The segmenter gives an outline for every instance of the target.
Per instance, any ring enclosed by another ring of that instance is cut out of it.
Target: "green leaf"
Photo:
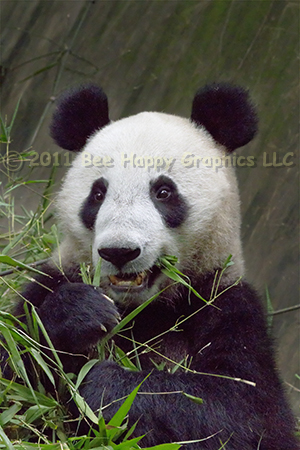
[[[112,331],[108,333],[102,338],[100,346],[103,349],[105,345],[114,335],[118,333],[132,320],[156,298],[167,288],[164,288],[164,289],[153,296],[145,302],[140,305],[136,308],[130,313],[121,320],[121,322],[114,327]]]
[[[15,450],[15,448],[14,447],[5,433],[2,427],[0,425],[0,438],[1,438],[3,443],[6,445],[6,449],[9,450]]]
[[[114,447],[114,450],[123,450],[140,449],[140,447],[138,445],[139,441],[146,435],[143,435],[136,438],[134,438],[130,440],[124,441]],[[153,450],[157,448],[155,447],[157,446],[153,447]]]
[[[89,361],[81,368],[81,369],[78,375],[75,387],[75,389],[78,389],[83,380],[88,373],[91,369],[96,363],[100,363],[98,359],[94,359]]]
[[[50,64],[34,72],[30,75],[22,79],[17,83],[20,83],[26,81],[42,73],[51,69],[57,65],[59,63],[55,62],[54,63],[50,63]]]
[[[129,439],[129,438],[133,433],[138,423],[138,421],[132,425],[130,429],[129,429],[124,437],[123,441],[125,441]]]
[[[115,350],[115,354],[117,361],[117,363],[127,368],[132,371],[139,371],[139,370],[126,355],[124,351],[119,348],[119,347],[115,345],[114,350]]]
[[[22,407],[22,404],[18,402],[16,402],[6,410],[1,413],[0,416],[0,426],[3,426],[11,421],[13,418]]]
[[[14,450],[30,450],[34,449],[35,450],[69,450],[72,448],[67,445],[69,444],[59,442],[59,443],[44,444],[38,443],[40,444],[35,443],[23,442],[19,443],[15,443],[13,449]]]
[[[150,358],[151,360],[151,361],[155,367],[158,371],[162,371],[164,370],[166,365],[166,361],[161,361],[159,364],[154,361],[154,360]]]
[[[29,424],[33,423],[36,420],[44,415],[44,414],[49,412],[52,408],[47,407],[49,406],[41,405],[34,405],[27,409],[27,410],[24,416],[25,417],[24,421]]]
[[[267,314],[267,322],[269,329],[272,327],[273,320],[273,316],[274,310],[271,300],[268,288],[266,285],[265,291],[266,295],[267,307],[268,316]]]
[[[0,117],[0,121],[2,132],[0,136],[0,142],[4,144],[5,143],[9,143],[9,137],[8,137],[6,129],[5,124],[1,116]]]
[[[91,280],[90,271],[90,266],[83,262],[84,263],[80,263],[80,271],[82,279],[82,282],[85,284],[91,285],[92,284]]]
[[[1,138],[1,142],[5,143],[9,143],[10,139],[10,136],[13,125],[19,108],[19,104],[21,99],[20,97],[15,108],[11,122],[9,126],[5,123],[1,116],[0,117],[0,121],[2,133]]]
[[[124,422],[122,426],[116,427],[114,427],[107,425],[107,433],[109,441],[107,442],[110,443],[111,445],[115,445],[113,443],[119,439],[123,434],[127,427],[127,422],[128,421]]]
[[[166,256],[159,258],[159,259],[156,264],[160,269],[162,273],[163,273],[174,281],[182,284],[187,288],[194,293],[195,297],[196,296],[206,303],[208,303],[208,301],[203,298],[191,285],[189,280],[188,277],[182,273],[176,268],[174,264],[178,261],[176,257],[174,256],[166,255]],[[184,277],[188,279],[188,282],[184,280]]]
[[[181,444],[173,443],[167,443],[163,444],[157,445],[153,447],[142,448],[144,449],[142,450],[178,450],[181,446]]]
[[[73,399],[78,407],[80,411],[82,411],[94,424],[98,425],[99,421],[97,417],[90,407],[89,406],[84,399],[77,391],[73,391],[72,394]]]
[[[32,304],[32,315],[35,319],[41,330],[46,340],[48,345],[52,351],[53,355],[58,366],[61,370],[63,370],[63,366],[61,361],[56,350],[53,345],[49,336],[39,316],[36,311],[35,307]]]
[[[0,385],[4,386],[11,395],[16,399],[21,402],[26,402],[32,404],[37,404],[46,406],[50,408],[59,406],[58,402],[54,399],[45,395],[35,391],[35,395],[33,396],[31,389],[21,384],[14,382],[10,380],[6,380],[2,377],[0,380]]]
[[[231,259],[232,259],[232,256],[231,253],[225,261],[223,265],[223,270],[224,270],[229,267],[235,264],[234,263]]]
[[[49,277],[49,275],[42,272],[29,265],[25,264],[10,257],[6,255],[0,255],[0,263],[3,263],[11,266],[16,267],[34,272],[40,274],[45,275]]]
[[[42,357],[40,352],[33,348],[30,348],[29,350],[30,352],[41,367],[48,377],[53,386],[55,387],[55,381],[52,373],[48,365]]]
[[[9,127],[7,127],[8,133],[9,137],[10,136],[12,128],[14,124],[16,116],[18,111],[21,98],[20,97],[15,108],[11,122]]]
[[[101,440],[101,444],[106,446],[107,445],[109,444],[109,438],[108,438],[106,426],[105,421],[100,410],[100,413],[99,411],[100,416],[98,420],[99,430],[99,435],[97,432],[97,438],[98,436]],[[94,445],[96,445],[95,440],[93,440],[91,444],[91,446]]]
[[[109,422],[108,425],[114,427],[118,427],[122,424],[128,413],[137,394],[140,387],[149,376],[150,372],[145,378],[129,395],[121,406],[116,413]]]
[[[101,267],[102,262],[102,258],[99,258],[99,259],[95,268],[93,280],[93,285],[96,286],[100,286]]]
[[[195,403],[199,404],[203,404],[204,402],[202,398],[196,397],[191,395],[184,392],[183,391],[183,395],[194,402]]]
[[[11,331],[5,326],[1,323],[0,325],[0,329],[5,340],[7,344],[7,348],[9,353],[10,353],[10,358],[14,366],[16,372],[18,376],[26,380],[27,382],[27,375],[26,370],[15,341],[13,338]]]

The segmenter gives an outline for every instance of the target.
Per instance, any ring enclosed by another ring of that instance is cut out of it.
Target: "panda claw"
[[[101,330],[106,333],[107,333],[107,329],[101,322],[100,326]]]
[[[105,294],[102,293],[102,296],[109,301],[114,304],[114,300],[110,297]]]

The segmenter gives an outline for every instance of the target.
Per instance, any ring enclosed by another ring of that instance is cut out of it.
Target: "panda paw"
[[[84,353],[98,342],[102,338],[104,334],[112,330],[113,327],[117,325],[120,319],[119,313],[113,301],[101,292],[100,288],[80,283],[66,283],[51,293],[47,295],[42,305],[38,310],[40,317],[55,348],[58,350],[75,353]]]

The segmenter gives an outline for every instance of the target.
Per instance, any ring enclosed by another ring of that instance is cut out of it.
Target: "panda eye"
[[[104,193],[102,191],[98,191],[96,192],[95,192],[94,196],[94,200],[97,202],[102,202],[104,199]]]
[[[170,198],[170,197],[172,193],[170,188],[164,186],[159,189],[158,190],[156,193],[156,198],[159,200],[164,201]]]

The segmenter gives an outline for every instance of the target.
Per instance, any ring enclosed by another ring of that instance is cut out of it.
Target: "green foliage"
[[[157,261],[157,265],[164,274],[176,282],[182,284],[191,292],[197,297],[201,299],[204,303],[208,304],[212,304],[215,300],[218,297],[228,289],[226,289],[219,293],[218,292],[219,285],[221,280],[224,273],[227,268],[234,264],[232,260],[232,255],[229,255],[224,264],[222,269],[220,273],[216,272],[215,279],[211,296],[209,300],[204,299],[191,285],[190,281],[187,276],[182,273],[177,269],[175,265],[178,261],[177,256],[172,256],[166,255]],[[239,277],[234,284],[229,287],[230,288],[233,286],[238,284],[240,280]]]
[[[26,270],[31,271],[38,274],[42,274],[44,273],[40,271],[32,266],[25,264],[17,260],[6,255],[0,255],[0,263],[6,264],[9,266],[10,266]]]
[[[12,119],[11,120],[10,125],[8,125],[6,120],[2,118],[1,114],[0,117],[0,124],[1,130],[0,139],[0,143],[10,144],[11,140],[11,134],[12,128],[14,124],[19,107],[20,102],[20,98],[15,108]]]
[[[266,285],[265,291],[266,299],[267,313],[268,311],[267,321],[270,331],[273,323],[273,317],[274,309],[271,300],[268,287]]]

